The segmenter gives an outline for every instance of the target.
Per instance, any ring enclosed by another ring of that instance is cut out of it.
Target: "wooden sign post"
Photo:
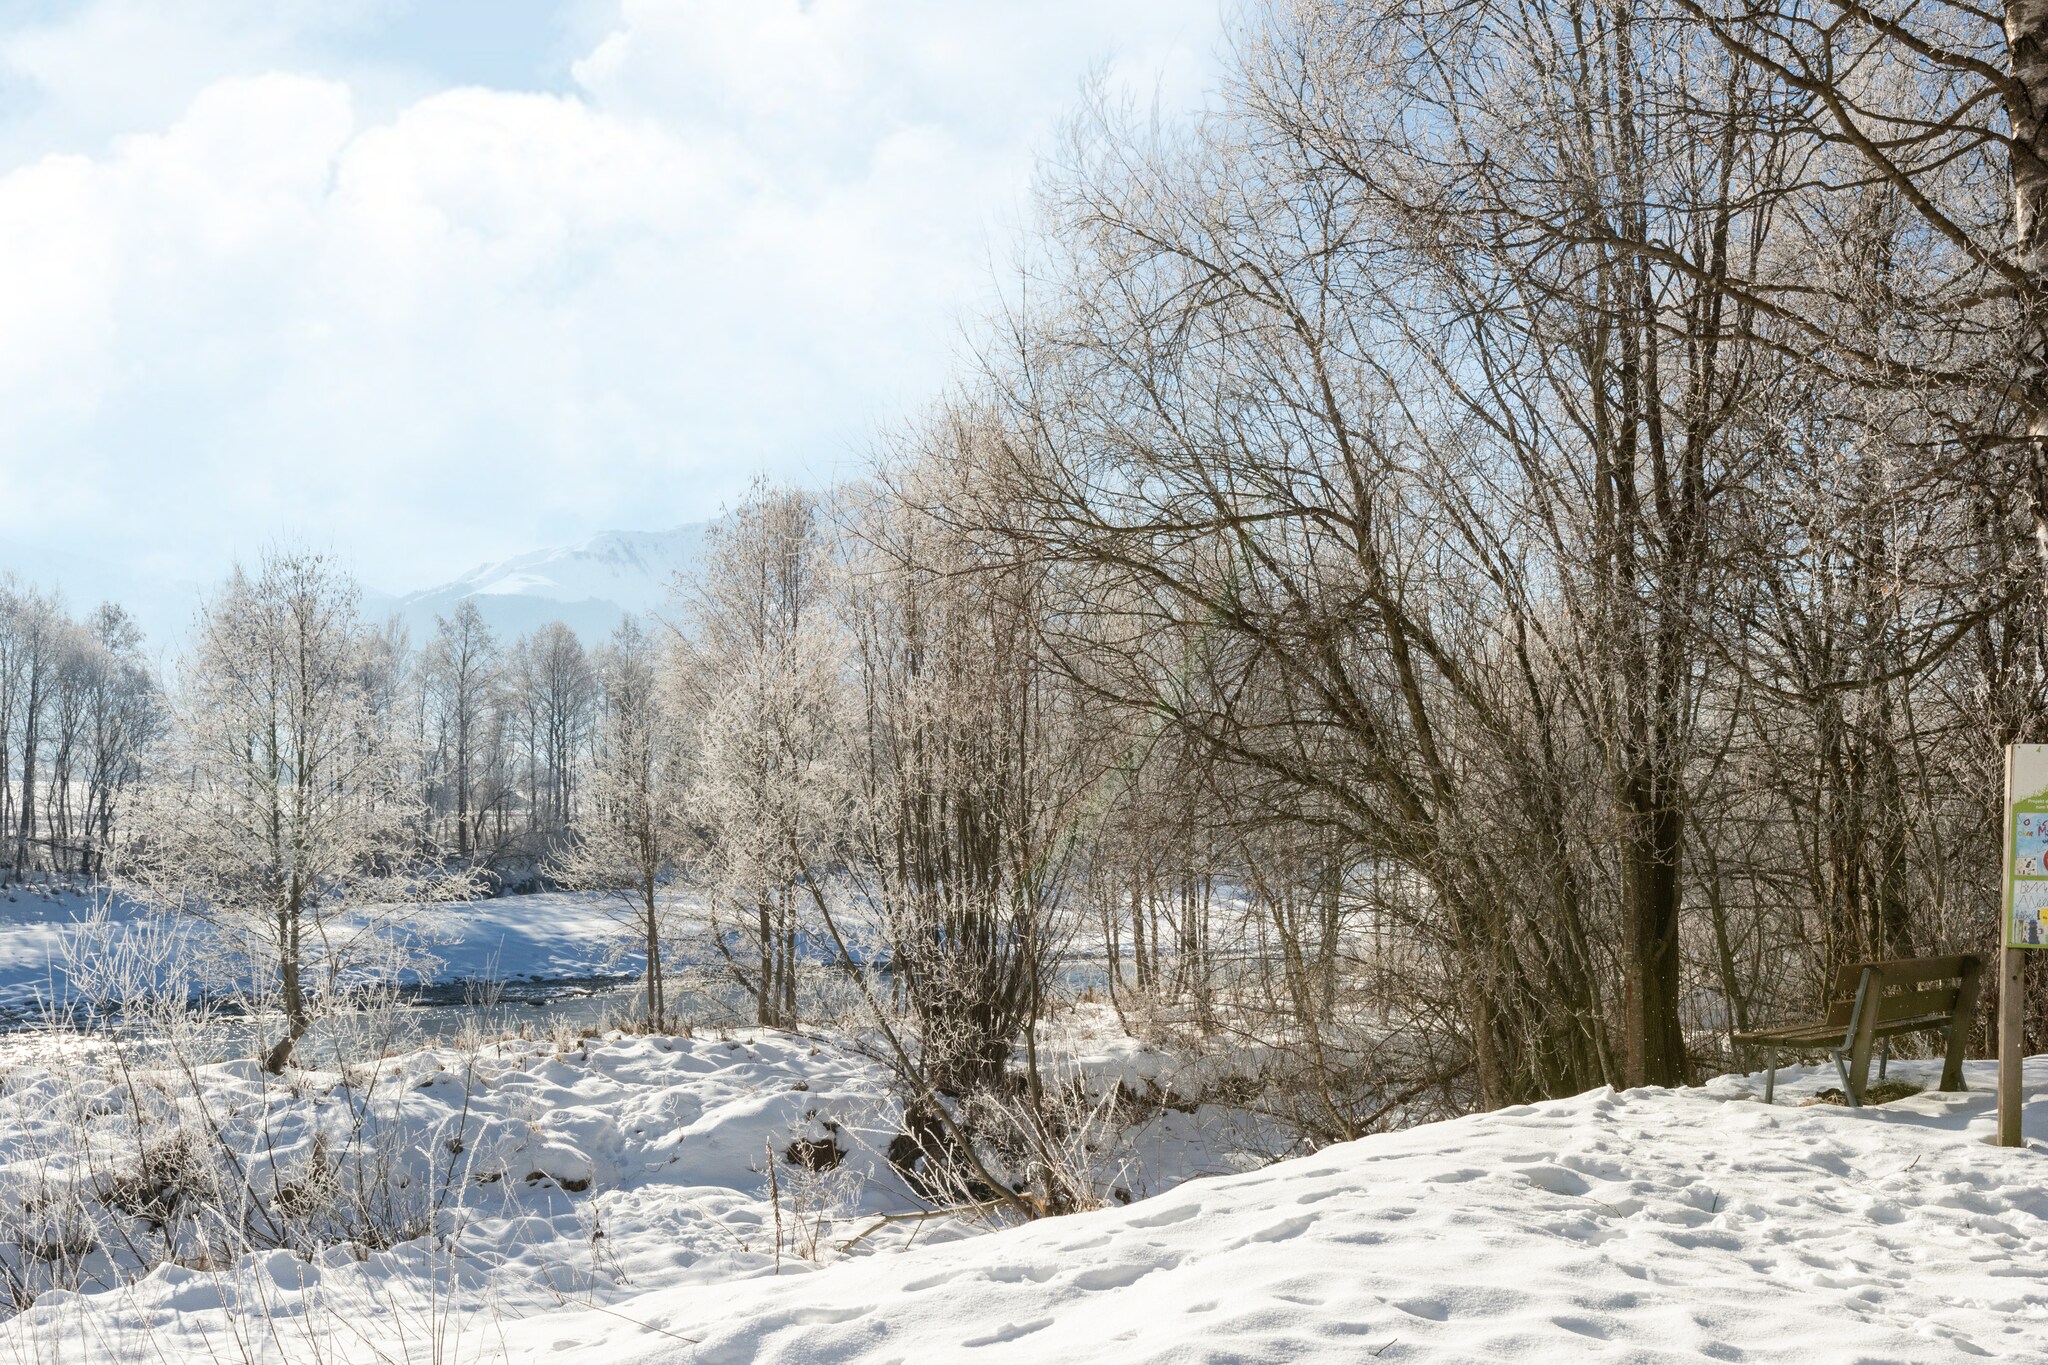
[[[1998,1146],[2021,1146],[2022,1063],[2025,1031],[2024,954],[2030,949],[2048,948],[2048,744],[2009,745],[2006,750],[2006,776],[2000,985],[1998,1011]]]

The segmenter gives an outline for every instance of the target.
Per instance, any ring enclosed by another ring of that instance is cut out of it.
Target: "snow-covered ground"
[[[1268,1165],[1232,1141],[1189,1157],[1246,1116],[1209,1108],[1161,1116],[1121,1152],[1151,1199],[978,1236],[960,1219],[877,1221],[917,1206],[880,1154],[900,1120],[877,1064],[824,1037],[748,1032],[728,1038],[621,1038],[470,1053],[441,1048],[393,1059],[402,1143],[460,1188],[426,1236],[397,1246],[168,1266],[112,1292],[51,1296],[0,1327],[0,1361],[155,1360],[681,1362],[1703,1360],[1868,1363],[2048,1358],[2048,1098],[2028,1105],[2029,1149],[1990,1148],[1991,1066],[1971,1065],[1971,1094],[1923,1094],[1864,1111],[1800,1104],[1832,1075],[1795,1072],[1766,1108],[1756,1079],[1725,1077],[1696,1090],[1603,1092],[1384,1135]],[[288,1094],[233,1065],[208,1073],[232,1134],[270,1117],[257,1185],[303,1171],[317,1131],[345,1122],[364,1079],[310,1076]],[[1097,1080],[1177,1080],[1160,1054],[1084,1029],[1077,1048]],[[0,1133],[0,1149],[20,1171],[32,1146],[65,1151],[65,1114],[49,1112],[42,1134]],[[25,1050],[7,1081],[15,1116],[44,1113],[25,1090],[52,1068]],[[807,1173],[787,1159],[799,1137],[845,1151],[839,1170]],[[1934,1063],[1900,1063],[1894,1076],[1930,1082]],[[2048,1086],[2048,1059],[2034,1060],[2029,1085]],[[86,1107],[113,1123],[112,1094]]]
[[[904,1121],[885,1070],[846,1039],[767,1031],[708,1038],[619,1036],[426,1048],[340,1072],[312,1070],[280,1083],[245,1061],[199,1067],[201,1106],[181,1069],[92,1042],[18,1033],[0,1044],[0,1220],[17,1246],[0,1248],[0,1281],[42,1288],[56,1248],[91,1247],[74,1277],[83,1293],[43,1291],[35,1308],[0,1327],[0,1359],[97,1360],[142,1344],[169,1359],[212,1359],[252,1332],[267,1338],[282,1324],[292,1347],[339,1333],[348,1341],[256,1354],[261,1359],[410,1358],[403,1336],[431,1319],[442,1360],[497,1358],[477,1345],[571,1303],[596,1311],[654,1288],[728,1283],[847,1259],[964,1238],[978,1227],[960,1216],[914,1217],[924,1207],[886,1156]],[[1271,1126],[1243,1113],[1194,1104],[1095,1132],[1102,1197],[1166,1190],[1197,1176],[1263,1165],[1275,1136]],[[130,1116],[138,1106],[153,1116],[146,1148],[165,1153],[190,1142],[213,1168],[243,1171],[261,1209],[251,1226],[279,1250],[222,1264],[208,1233],[221,1217],[218,1186],[185,1170],[151,1184]],[[1087,1076],[1096,1094],[1192,1084],[1159,1053],[1109,1033],[1107,1010],[1076,1019],[1067,1037],[1086,1047]],[[137,1193],[156,1184],[204,1197]],[[380,1211],[366,1236],[358,1210]],[[273,1215],[315,1201],[315,1212]]]
[[[882,1219],[921,1207],[884,1155],[903,1122],[884,1067],[840,1038],[764,1032],[420,1048],[367,1075],[307,1072],[286,1088],[237,1062],[203,1069],[210,1120],[250,1166],[260,1198],[307,1177],[317,1150],[374,1152],[372,1185],[417,1215],[406,1240],[271,1251],[222,1264],[194,1239],[136,1282],[121,1240],[149,1236],[148,1220],[101,1234],[94,1293],[52,1293],[0,1326],[0,1363],[119,1360],[694,1362],[1514,1360],[1905,1362],[2048,1356],[2048,1098],[2028,1105],[2028,1150],[1990,1148],[1992,1068],[1973,1063],[1968,1095],[1923,1094],[1865,1111],[1802,1104],[1832,1073],[1794,1073],[1768,1108],[1754,1079],[1725,1077],[1697,1090],[1607,1092],[1417,1128],[1267,1165],[1295,1149],[1286,1130],[1254,1113],[1201,1102],[1245,1057],[1184,1055],[1130,1041],[1104,1008],[1070,1010],[1041,1039],[1041,1050],[1102,1095],[1118,1086],[1163,1102],[1105,1135],[1092,1159],[1108,1209],[990,1233],[960,1217]],[[0,1044],[0,1200],[102,1184],[124,1171],[120,1141],[79,1141],[118,1128],[134,1092],[92,1056],[52,1057],[47,1039],[23,1034]],[[513,896],[433,911],[437,980],[566,980],[634,969],[615,955],[614,907],[590,895]],[[0,897],[0,1007],[61,993],[64,946],[86,899],[23,889]],[[844,1154],[828,1172],[792,1165],[793,1143]],[[1931,1083],[1934,1064],[1911,1062],[1894,1074]],[[116,932],[140,931],[144,921],[117,905]],[[2035,1060],[2029,1084],[2048,1087],[2048,1059]]]
[[[2048,1359],[2048,1099],[2048,1058],[2029,1064],[2028,1150],[1989,1147],[1991,1066],[1972,1066],[1970,1095],[1926,1094],[1864,1111],[1797,1103],[1830,1078],[1817,1072],[1780,1089],[1778,1105],[1763,1107],[1753,1081],[1725,1077],[1701,1089],[1592,1094],[1369,1138],[1248,1174],[1194,1183],[1133,1207],[1041,1223],[967,1244],[880,1256],[813,1276],[648,1292],[605,1314],[565,1312],[525,1327],[507,1358],[573,1365],[639,1362],[1124,1361],[1793,1361],[1809,1364]],[[1906,1079],[1933,1080],[1932,1063],[1897,1067]]]

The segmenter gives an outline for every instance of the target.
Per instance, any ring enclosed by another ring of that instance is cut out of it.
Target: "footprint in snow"
[[[962,1342],[963,1347],[974,1348],[1007,1343],[1040,1331],[1052,1324],[1052,1318],[1038,1318],[1015,1324],[1006,1324],[992,1333],[967,1339]]]
[[[1561,1316],[1552,1318],[1553,1324],[1573,1334],[1597,1340],[1608,1340],[1612,1331],[1604,1325],[1591,1319],[1577,1316]]]
[[[1252,1234],[1238,1244],[1267,1243],[1288,1240],[1297,1237],[1317,1222],[1316,1215],[1306,1215],[1287,1219]]]
[[[935,1275],[908,1281],[901,1287],[905,1293],[918,1293],[947,1284],[961,1276],[965,1271],[953,1270]]]
[[[1441,1322],[1447,1320],[1449,1316],[1448,1307],[1440,1301],[1429,1298],[1414,1298],[1410,1299],[1393,1301],[1392,1306],[1410,1316],[1425,1320]]]
[[[1182,1222],[1197,1216],[1201,1211],[1199,1205],[1179,1205],[1134,1217],[1130,1221],[1130,1226],[1140,1228],[1154,1228]]]
[[[1085,1271],[1075,1276],[1070,1282],[1074,1288],[1086,1291],[1097,1291],[1127,1287],[1156,1270],[1168,1268],[1174,1263],[1170,1261],[1165,1265],[1124,1265],[1098,1268]]]
[[[1556,1195],[1574,1197],[1584,1196],[1590,1192],[1591,1186],[1582,1176],[1558,1166],[1546,1165],[1523,1167],[1518,1172],[1530,1185]]]

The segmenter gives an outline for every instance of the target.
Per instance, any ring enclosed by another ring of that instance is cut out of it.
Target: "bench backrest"
[[[1847,1027],[1854,1012],[1858,989],[1866,969],[1871,973],[1869,992],[1876,1010],[1874,1024],[1879,1025],[1917,1018],[1952,1015],[1982,969],[1982,959],[1973,953],[1941,957],[1853,963],[1839,969],[1831,994],[1827,1022]]]

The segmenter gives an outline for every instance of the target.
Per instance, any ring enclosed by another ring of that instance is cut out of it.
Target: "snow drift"
[[[649,1294],[619,1307],[669,1337],[603,1315],[567,1313],[528,1325],[508,1358],[568,1365],[989,1361],[1175,1362],[1708,1360],[1822,1363],[2048,1359],[2048,1100],[2028,1104],[2026,1150],[1989,1147],[1992,1065],[1970,1067],[1971,1094],[1926,1094],[1863,1111],[1798,1104],[1828,1080],[1817,1071],[1762,1106],[1757,1083],[1726,1077],[1698,1090],[1603,1092],[1365,1139],[1253,1173],[1198,1182],[1126,1209],[1055,1220],[967,1243],[908,1251],[809,1275]],[[1938,1067],[1899,1065],[1893,1075],[1931,1083]],[[2048,1059],[2034,1059],[2029,1085],[2048,1084]]]
[[[570,1365],[994,1361],[1799,1361],[1802,1365],[2048,1358],[2048,1097],[2027,1106],[2028,1149],[1990,1147],[1992,1065],[1971,1064],[1969,1094],[1925,1093],[1864,1111],[1800,1103],[1833,1078],[1818,1069],[1781,1080],[1777,1105],[1760,1103],[1760,1079],[1725,1076],[1699,1089],[1608,1091],[1414,1128],[1207,1180],[1172,1155],[1205,1139],[1203,1110],[1156,1141],[1149,1200],[975,1237],[957,1220],[897,1223],[843,1251],[849,1235],[907,1198],[876,1155],[896,1120],[879,1067],[824,1040],[763,1032],[722,1039],[632,1039],[513,1049],[466,1092],[432,1049],[398,1059],[425,1152],[464,1151],[463,1227],[387,1248],[261,1253],[229,1266],[167,1265],[114,1292],[52,1295],[0,1328],[0,1360],[508,1360]],[[793,1204],[774,1202],[769,1157],[806,1134],[845,1146],[845,1188],[811,1190],[833,1224],[816,1262],[778,1251]],[[303,1085],[280,1142],[309,1145],[328,1100]],[[1931,1083],[1937,1062],[1895,1064],[1894,1078]],[[2030,1086],[2048,1085],[2047,1057],[2030,1063]],[[254,1085],[230,1066],[222,1084]]]

